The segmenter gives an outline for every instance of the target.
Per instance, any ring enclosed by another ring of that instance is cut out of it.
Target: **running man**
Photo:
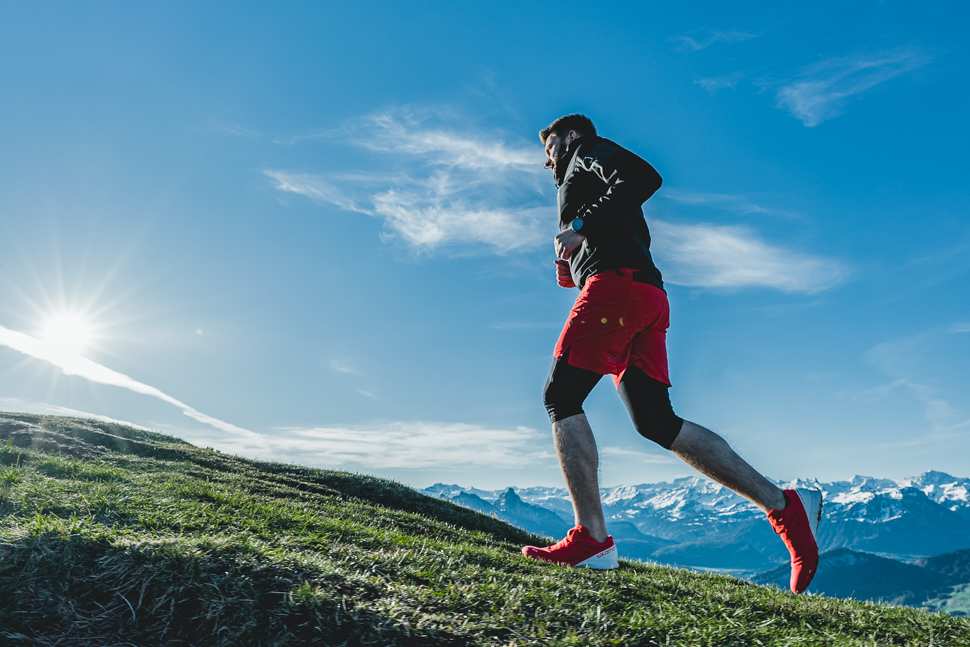
[[[598,457],[595,439],[581,405],[604,374],[610,374],[639,434],[667,449],[705,475],[752,501],[765,512],[768,520],[789,551],[791,567],[790,588],[797,594],[807,589],[819,562],[815,535],[822,508],[822,492],[811,489],[781,489],[750,466],[718,434],[674,414],[670,401],[666,343],[670,309],[661,276],[650,255],[650,234],[640,206],[661,187],[661,177],[649,163],[610,140],[598,136],[592,121],[581,114],[562,116],[538,133],[558,189],[559,233],[555,239],[557,279],[560,286],[581,288],[553,351],[554,360],[544,389],[544,403],[551,419],[555,447],[574,508],[575,524],[564,539],[548,547],[524,546],[521,551],[526,557],[572,566],[609,570],[618,566],[616,545],[607,530],[598,487]]]

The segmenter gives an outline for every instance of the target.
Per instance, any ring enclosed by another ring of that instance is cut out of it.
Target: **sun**
[[[65,356],[80,356],[89,350],[94,339],[94,329],[92,324],[82,313],[65,311],[51,314],[43,323],[40,330],[39,339],[53,354]]]

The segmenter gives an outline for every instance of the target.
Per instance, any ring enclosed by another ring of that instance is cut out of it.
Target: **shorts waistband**
[[[612,270],[608,270],[624,276],[631,275],[635,282],[652,283],[649,272],[643,270],[639,270],[635,268],[619,268]]]

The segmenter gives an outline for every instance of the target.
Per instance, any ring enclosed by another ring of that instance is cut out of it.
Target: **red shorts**
[[[666,332],[669,327],[669,304],[665,291],[653,285],[633,280],[634,269],[604,270],[587,279],[569,314],[558,340],[553,355],[558,358],[568,351],[567,361],[570,365],[603,374],[614,374],[614,383],[618,386],[628,365],[634,365],[651,378],[670,386],[666,346]]]

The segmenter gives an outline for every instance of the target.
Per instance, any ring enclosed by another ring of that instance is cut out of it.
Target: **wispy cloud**
[[[547,435],[529,427],[502,428],[463,423],[427,421],[394,421],[366,425],[303,427],[286,427],[278,429],[279,434],[267,435],[263,446],[250,448],[264,458],[283,459],[298,457],[301,463],[343,467],[359,467],[373,469],[452,467],[460,466],[501,467],[527,466],[538,460],[550,460],[551,454],[546,446]]]
[[[390,469],[407,469],[479,467],[519,467],[554,461],[554,454],[550,451],[547,434],[528,427],[500,427],[454,422],[430,421],[386,421],[346,426],[280,427],[268,432],[252,432],[230,436],[194,429],[176,429],[164,424],[147,426],[67,407],[12,398],[0,398],[0,412],[7,411],[86,418],[125,425],[140,429],[166,431],[188,441],[250,458],[329,468]],[[639,454],[633,450],[622,450],[623,456],[641,458],[648,462],[659,462],[659,456]],[[369,392],[358,390],[365,397],[374,397]]]
[[[360,382],[359,378],[364,378],[365,374],[357,365],[346,359],[332,358],[328,363],[331,370],[335,373],[345,376],[350,380],[354,382]],[[354,389],[358,395],[373,400],[377,400],[377,394],[368,388],[358,387]]]
[[[79,355],[68,355],[58,350],[52,350],[50,346],[31,336],[5,327],[0,326],[0,346],[5,346],[30,357],[46,362],[59,369],[65,374],[79,377],[97,383],[121,388],[157,399],[180,409],[183,414],[197,421],[221,431],[249,437],[255,436],[254,432],[205,414],[156,388]]]
[[[543,155],[538,143],[534,146],[510,145],[496,138],[484,138],[479,135],[428,124],[429,115],[409,110],[397,110],[372,115],[363,122],[371,128],[365,128],[357,142],[362,146],[377,151],[423,158],[433,165],[458,168],[475,171],[490,170],[504,171],[508,169],[537,174],[548,174],[543,168]]]
[[[904,378],[899,378],[891,382],[867,389],[859,393],[858,397],[863,400],[883,400],[901,392],[910,395],[922,405],[926,421],[933,429],[938,430],[948,427],[958,413],[951,403],[939,395],[933,387]]]
[[[804,69],[797,77],[778,88],[776,96],[777,105],[790,112],[807,127],[812,127],[841,114],[850,99],[894,78],[913,70],[927,63],[929,58],[921,52],[913,49],[905,49],[887,52],[827,59]]]
[[[965,428],[970,424],[970,419],[960,425],[954,426],[955,431],[945,432],[922,432],[918,437],[901,440],[893,440],[875,443],[875,445],[867,445],[867,449],[898,449],[921,450],[935,446],[953,447],[953,440],[965,438],[966,434]]]
[[[78,418],[85,418],[105,422],[123,425],[146,431],[152,431],[149,427],[128,421],[122,420],[99,414],[48,403],[6,397],[0,399],[0,411],[12,411],[42,415],[64,416]]]
[[[744,195],[693,191],[667,188],[660,195],[664,198],[680,204],[695,206],[712,207],[744,215],[792,215],[786,211],[779,209],[765,206]]]
[[[186,440],[256,459],[285,461],[306,465],[337,468],[390,469],[398,468],[415,469],[434,467],[520,467],[553,460],[554,456],[548,448],[547,434],[525,426],[501,427],[455,422],[425,421],[391,421],[345,426],[281,427],[268,432],[250,431],[204,414],[155,388],[83,358],[66,361],[52,361],[33,338],[0,326],[0,344],[53,364],[68,374],[150,396],[177,407],[187,416],[223,433],[206,432],[198,429],[179,429],[175,432]],[[148,427],[66,407],[25,401],[15,398],[0,398],[0,410],[5,409],[42,414],[89,418],[128,425],[144,429]],[[375,398],[375,394],[364,389],[356,389],[362,397]],[[166,424],[150,427],[164,429]]]
[[[600,454],[605,457],[610,457],[622,459],[630,459],[645,463],[656,464],[670,464],[675,462],[668,454],[653,453],[641,450],[627,448],[618,446],[605,446],[600,449]]]
[[[765,242],[747,228],[701,224],[681,224],[653,218],[650,222],[655,242],[653,250],[664,263],[665,275],[671,283],[708,288],[766,287],[795,292],[819,292],[836,285],[848,275],[847,267],[838,261],[791,250]],[[547,233],[539,221],[548,215],[548,209],[539,206],[531,218],[514,217],[510,211],[487,218],[485,211],[474,216],[469,212],[433,210],[424,218],[411,202],[423,199],[413,193],[409,197],[395,196],[393,200],[382,195],[375,198],[388,216],[388,222],[402,238],[421,249],[432,248],[444,242],[486,242],[497,252],[526,251],[547,243]],[[687,204],[716,205],[738,213],[780,213],[757,204],[741,196],[679,192],[670,196],[672,200]],[[510,330],[534,325],[499,321],[493,328]]]
[[[549,213],[549,207],[513,208],[493,207],[476,202],[468,202],[459,195],[465,191],[446,174],[430,178],[423,190],[392,189],[373,195],[375,212],[383,217],[393,232],[417,249],[428,250],[448,244],[480,244],[497,253],[508,253],[538,245],[543,239],[538,225]]]
[[[955,334],[970,333],[970,322],[964,322],[953,324],[949,329],[949,333]]]
[[[671,39],[674,43],[678,51],[694,52],[706,49],[716,44],[724,44],[744,42],[758,37],[758,35],[747,31],[729,30],[715,30],[703,29],[676,36]]]
[[[734,89],[740,81],[745,77],[741,72],[736,72],[731,74],[709,77],[704,77],[695,79],[694,83],[709,93],[713,94],[721,90],[728,89]]]
[[[215,132],[232,137],[255,138],[260,136],[259,131],[243,126],[237,122],[217,120],[213,120],[209,125]]]
[[[368,215],[374,215],[373,210],[360,205],[348,197],[348,192],[334,185],[323,176],[309,173],[297,173],[269,170],[265,170],[264,174],[275,182],[276,188],[282,192],[298,194],[322,204],[331,204],[343,210]]]
[[[362,374],[358,368],[346,360],[334,358],[329,361],[329,364],[331,370],[337,373],[355,376],[361,376]]]
[[[499,137],[483,137],[480,132],[466,131],[440,124],[440,113],[399,109],[369,116],[339,131],[350,143],[376,154],[375,165],[394,165],[393,172],[338,174],[311,173],[269,169],[263,171],[280,191],[298,194],[317,202],[383,220],[388,236],[402,240],[415,250],[428,251],[452,245],[487,248],[490,252],[505,253],[531,248],[547,237],[541,224],[549,224],[550,189],[538,181],[545,173],[541,147],[507,143]]]
[[[653,218],[651,228],[655,243],[652,247],[661,262],[665,278],[672,283],[697,287],[720,288],[763,287],[790,292],[814,293],[826,290],[843,281],[849,274],[849,268],[840,261],[787,249],[764,241],[756,234],[745,227],[702,224],[681,224]]]
[[[928,432],[953,433],[966,423],[966,413],[962,408],[962,398],[958,387],[944,377],[963,368],[960,362],[963,345],[961,341],[953,338],[954,327],[939,326],[931,328],[909,335],[884,341],[868,349],[864,355],[867,362],[880,370],[891,380],[887,383],[861,392],[859,398],[900,400],[900,395],[907,395],[921,405]]]
[[[318,203],[383,220],[386,235],[402,241],[415,250],[426,252],[457,245],[494,253],[531,252],[551,243],[554,194],[537,145],[509,144],[499,135],[484,137],[480,129],[464,131],[440,122],[448,112],[417,113],[404,109],[375,114],[339,131],[357,147],[380,154],[373,166],[386,169],[389,158],[392,170],[330,174],[265,170],[280,191],[299,194]],[[832,286],[846,276],[846,267],[835,261],[786,249],[764,241],[747,228],[686,224],[650,219],[656,238],[655,252],[666,264],[664,271],[670,282],[699,287],[767,287],[796,292],[817,292]],[[672,190],[661,194],[679,204],[711,206],[734,213],[788,215],[780,210],[766,207],[745,196]],[[537,325],[519,322],[495,322],[492,328],[510,330]]]

